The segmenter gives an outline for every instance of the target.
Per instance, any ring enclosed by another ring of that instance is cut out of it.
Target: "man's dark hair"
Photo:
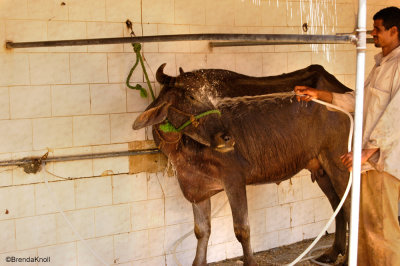
[[[398,37],[400,41],[400,9],[392,6],[393,7],[388,7],[383,9],[379,11],[373,16],[373,20],[383,19],[383,25],[385,28],[387,30],[394,26],[396,26],[399,33]]]

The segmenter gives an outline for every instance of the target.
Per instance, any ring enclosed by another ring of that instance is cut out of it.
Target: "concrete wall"
[[[135,117],[151,102],[123,85],[135,58],[130,44],[94,46],[20,49],[10,50],[0,47],[0,161],[31,156],[40,156],[49,151],[51,156],[128,150],[128,142],[152,139],[149,130],[131,131],[131,125]],[[336,0],[336,12],[332,1],[262,1],[260,7],[249,0],[113,0],[0,0],[0,44],[10,39],[15,42],[129,36],[124,23],[127,19],[133,20],[135,35],[194,33],[302,33],[301,24],[308,22],[313,32],[350,32],[354,30],[356,8],[351,0]],[[193,217],[190,205],[183,197],[176,179],[157,173],[129,174],[129,159],[125,157],[47,164],[47,177],[60,205],[74,226],[88,243],[108,264],[129,265],[175,265],[171,251],[175,241],[193,228]],[[51,257],[51,265],[100,265],[67,225],[55,207],[45,185],[42,174],[26,174],[20,167],[0,168],[0,265],[9,256],[23,257],[32,256]],[[329,58],[325,56],[322,45],[314,50],[308,45],[244,47],[208,49],[208,42],[144,43],[143,49],[152,82],[154,72],[160,64],[167,62],[166,74],[177,75],[179,66],[186,71],[201,68],[223,68],[254,76],[272,75],[295,70],[313,64],[321,64],[346,85],[354,88],[355,74],[355,48],[351,45],[329,45]],[[278,185],[273,184],[248,187],[252,241],[255,252],[314,237],[323,226],[332,212],[327,200],[317,186],[311,182],[308,171],[302,171],[295,177]],[[234,237],[229,207],[225,205],[222,210],[212,221],[212,233],[209,245],[209,262],[241,255],[241,247]],[[177,247],[177,256],[183,265],[189,265],[194,257],[196,240],[193,234]],[[385,6],[399,1],[368,1],[368,25],[372,25],[371,15]],[[226,201],[225,193],[212,197],[213,210],[219,209]],[[139,68],[131,80],[146,87],[142,72]],[[367,70],[371,68],[376,49],[369,47]],[[324,19],[324,24],[311,21],[311,15]],[[319,11],[309,11],[316,2],[321,2]],[[45,263],[33,263],[29,265],[49,265]]]

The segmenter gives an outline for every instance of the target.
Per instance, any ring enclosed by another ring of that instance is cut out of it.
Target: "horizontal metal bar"
[[[237,42],[211,42],[210,41],[209,46],[213,48],[216,47],[223,47],[244,46],[252,46],[271,45],[290,45],[307,44],[311,44],[307,42],[292,42],[272,41],[239,41]],[[366,43],[374,43],[373,38],[368,38]],[[328,42],[323,43],[326,44],[338,44],[334,42],[332,42],[328,43]]]
[[[313,43],[356,43],[356,35],[310,35],[288,34],[216,34],[212,33],[210,34],[189,34],[167,35],[144,36],[136,37],[101,38],[95,39],[60,40],[31,42],[12,42],[10,41],[6,42],[6,47],[10,49],[15,48],[49,47],[62,46],[98,45],[108,44],[131,43],[162,42],[179,41],[196,41],[209,40],[207,41],[217,40],[224,41],[222,40],[252,41],[278,41],[294,43],[298,42]]]
[[[98,153],[92,154],[87,154],[73,155],[65,156],[49,157],[41,161],[45,162],[52,162],[73,161],[80,160],[97,159],[113,157],[132,156],[138,155],[153,154],[160,153],[159,149],[148,149],[146,150],[125,151],[119,152]],[[9,166],[19,166],[32,163],[35,160],[41,160],[41,157],[33,157],[29,158],[25,158],[21,159],[4,161],[0,161],[0,167]]]

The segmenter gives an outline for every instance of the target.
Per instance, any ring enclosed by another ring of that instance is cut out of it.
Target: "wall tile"
[[[273,31],[274,34],[299,34],[300,32],[300,28],[299,26],[295,27],[288,27],[274,26]],[[299,49],[299,45],[294,45],[290,44],[292,45],[276,45],[274,46],[275,52],[297,52]]]
[[[47,32],[48,40],[54,40],[75,39],[85,39],[87,35],[86,34],[86,22],[60,21],[49,21],[47,26],[48,28]],[[86,52],[88,46],[67,46],[65,47],[53,47],[49,48],[49,51],[54,52]]]
[[[278,232],[279,236],[279,246],[281,246],[291,244],[303,240],[302,227],[303,226],[298,226],[300,227],[291,228],[283,230]]]
[[[292,202],[299,201],[303,198],[302,197],[301,178],[292,178],[289,180],[287,180],[283,182],[278,185],[278,192],[279,204],[282,204]]]
[[[277,75],[288,72],[288,62],[287,53],[269,53],[267,54],[263,54],[262,57],[263,62],[262,69],[263,73],[261,74],[264,76],[268,76]]]
[[[38,256],[43,258],[50,257],[51,265],[58,266],[72,265],[76,265],[77,263],[77,256],[76,252],[77,252],[76,244],[74,241],[73,243],[69,243],[65,244],[51,246],[40,248],[38,248]],[[42,262],[44,263],[38,263],[38,266],[44,266],[50,264],[48,263]]]
[[[277,186],[274,184],[263,184],[265,185],[248,186],[246,187],[247,191],[248,205],[249,209],[260,209],[274,206],[278,204],[278,199]]]
[[[261,26],[262,22],[262,17],[263,11],[264,11],[262,7],[249,1],[235,1],[234,4],[234,25],[239,26]],[[282,17],[279,19],[282,20]],[[246,10],[245,12],[243,11]]]
[[[2,120],[0,123],[0,152],[16,152],[21,151],[32,150],[32,122],[29,120]]]
[[[158,199],[163,198],[164,194],[164,188],[165,190],[162,179],[163,174],[161,173],[154,173],[150,174],[148,173],[147,191],[147,195],[148,199]]]
[[[37,54],[29,54],[30,66],[30,72],[31,84],[65,84],[70,82],[69,61],[69,54],[54,53],[44,54],[39,53]]]
[[[288,53],[288,70],[289,72],[294,71],[299,69],[304,68],[310,65],[311,63],[311,53],[307,52],[302,52],[300,53]]]
[[[226,8],[234,5],[234,1],[230,0],[221,0],[219,1],[207,0],[205,1],[206,9],[206,24],[209,25],[234,25],[235,16],[235,12],[234,8]]]
[[[227,197],[225,192],[223,191],[211,197],[211,211],[212,217],[232,216],[231,212],[231,208]]]
[[[0,168],[0,187],[13,185],[12,184],[13,180],[12,182],[13,176],[12,178],[13,171],[11,170],[15,167],[12,166],[10,167],[4,167]],[[11,160],[11,154],[9,154],[5,153],[7,154],[0,154],[0,160],[3,161]]]
[[[112,203],[112,198],[111,177],[100,177],[98,178],[85,179],[75,180],[75,190],[76,204],[76,208],[82,208],[95,207],[109,205]]]
[[[189,222],[193,220],[193,215],[192,206],[189,201],[188,201],[182,196],[179,196],[175,197],[169,197],[165,198],[165,210],[166,224],[169,225],[187,222]]]
[[[176,59],[177,73],[179,73],[179,67],[183,67],[181,68],[186,72],[187,72],[199,69],[207,68],[207,55],[205,54],[186,54],[182,53],[180,54],[176,54]]]
[[[87,38],[104,38],[123,37],[123,28],[124,24],[120,23],[93,22],[87,22]],[[110,44],[108,45],[96,45],[88,46],[88,52],[123,52],[123,44]]]
[[[3,0],[1,4],[0,13],[0,18],[9,19],[25,19],[28,15],[27,1],[25,0]]]
[[[225,244],[220,244],[216,245],[208,246],[207,251],[207,261],[208,263],[225,260],[227,258],[226,253],[226,248]]]
[[[124,0],[120,1],[106,0],[106,20],[109,21],[120,22],[124,22],[128,19],[132,21],[139,21],[141,16],[140,11],[140,1],[136,0],[132,1],[133,0]]]
[[[89,249],[79,241],[77,243],[78,262],[77,266],[97,266],[100,264],[106,263],[107,265],[111,265],[114,263],[113,246],[114,248],[113,241],[113,237],[111,236],[106,237],[91,239],[86,241],[88,245],[92,248],[97,256],[96,258]],[[97,257],[100,257],[101,262]]]
[[[129,73],[131,69],[135,64],[136,56],[134,53],[110,53],[107,55],[108,63],[108,75],[110,83],[125,83]],[[133,73],[130,79],[130,85],[135,86],[137,82],[143,82],[143,72],[139,63]]]
[[[33,257],[37,256],[37,249],[30,249],[28,250],[18,251],[14,251],[7,253],[0,254],[0,259],[1,261],[5,261],[7,256],[13,256],[21,258],[24,257]],[[8,264],[7,266],[10,265],[25,266],[26,264],[27,263],[22,263],[17,262]]]
[[[236,66],[235,57],[233,54],[207,54],[206,57],[206,64],[207,64],[206,68],[210,68],[225,69],[229,70],[234,71],[236,70]]]
[[[112,180],[113,182],[113,203],[115,204],[124,203],[141,200],[147,200],[147,182],[146,173],[141,173],[136,175],[123,175],[113,176]]]
[[[91,113],[96,114],[119,113],[126,112],[126,86],[123,84],[90,84],[91,104]]]
[[[9,97],[9,91],[8,87],[0,87],[0,119],[8,119],[10,118],[9,105],[10,100]]]
[[[127,112],[141,112],[145,110],[149,104],[152,99],[151,93],[146,83],[139,83],[147,92],[147,98],[145,98],[141,97],[140,93],[138,90],[132,89],[127,88]],[[153,82],[151,85],[152,85],[153,93],[156,94],[156,86]],[[157,83],[157,87],[158,89],[158,85]]]
[[[212,219],[211,224],[211,228],[212,228],[209,242],[212,246],[213,245],[219,244],[232,241],[235,241],[236,239],[234,232],[232,217],[230,216],[226,216],[224,217],[220,217]]]
[[[29,69],[29,62],[28,55],[24,54],[0,54],[0,86],[19,85],[26,85],[30,84]]]
[[[261,14],[262,21],[262,25],[265,26],[287,26],[287,20],[291,19],[291,15],[292,13],[287,14],[287,8],[286,4],[288,4],[281,1],[268,1],[262,3],[262,16]]]
[[[159,1],[155,0],[145,0],[142,2],[143,18],[143,23],[174,23],[174,1],[172,0]]]
[[[68,2],[69,20],[88,21],[105,21],[105,0],[90,0],[82,1],[76,0],[72,0]]]
[[[319,222],[303,225],[303,239],[308,239],[315,238],[320,233],[322,229],[326,226],[327,220],[324,220]],[[334,231],[334,221],[330,227],[329,227],[327,231],[330,232]]]
[[[356,23],[357,19],[356,15],[357,11],[357,7],[354,6],[354,3],[350,2],[352,3],[340,4],[336,4],[337,25],[340,26],[347,27],[356,28]],[[367,21],[370,22],[372,25],[372,21]]]
[[[227,258],[232,258],[236,257],[243,256],[243,252],[241,244],[237,241],[232,241],[234,242],[230,242],[226,243],[226,246]]]
[[[7,220],[5,221],[1,221],[0,224],[0,229],[2,233],[0,235],[0,251],[1,253],[16,250],[16,246],[15,225],[15,221],[13,220]]]
[[[197,240],[194,234],[193,235],[194,226],[193,222],[189,223],[184,223],[171,226],[167,226],[165,232],[165,236],[164,249],[167,254],[172,254],[173,250],[177,243],[176,251],[179,252],[179,251],[195,249],[197,244]],[[188,237],[178,244],[177,241],[184,235],[188,233],[192,233]],[[193,255],[192,261],[194,257]]]
[[[252,244],[253,252],[257,252],[267,250],[274,248],[278,246],[278,232],[271,232],[266,234],[256,235],[252,236],[251,240]]]
[[[129,160],[128,156],[122,156],[120,157],[112,157],[100,159],[94,159],[93,163],[94,176],[111,174],[125,173],[129,172]],[[93,153],[105,153],[109,152],[128,151],[128,144],[117,144],[115,145],[93,146]]]
[[[250,26],[252,27],[247,27],[247,32],[250,34],[272,34],[274,30],[272,26],[268,27],[256,27]],[[248,52],[264,52],[273,53],[274,51],[274,45],[256,45],[254,46],[247,46]]]
[[[49,118],[37,119],[33,120],[33,148],[36,150],[48,148],[55,148],[72,147],[72,117],[62,117],[60,118]]]
[[[165,253],[164,248],[165,232],[165,228],[163,227],[158,227],[160,228],[149,229],[148,232],[149,242],[150,246],[149,250],[148,257],[152,257],[164,255]]]
[[[164,199],[155,199],[157,200],[152,200],[133,202],[131,205],[132,209],[131,210],[131,216],[132,230],[135,231],[164,226],[165,222],[164,221]]]
[[[176,73],[175,54],[169,53],[147,53],[145,57],[150,69],[147,69],[148,73],[154,73],[154,75],[149,75],[150,82],[151,81],[155,81],[155,74],[160,65],[164,64],[162,63],[167,63],[167,64],[164,69],[164,73],[172,76],[176,76]]]
[[[257,235],[264,234],[266,229],[266,210],[264,209],[260,209],[262,210],[258,210],[250,211],[248,215],[249,215],[250,231],[251,235]]]
[[[181,252],[177,252],[174,257],[174,255],[167,255],[166,258],[166,265],[180,265],[176,263],[176,260],[178,260],[181,265],[190,265],[192,264],[195,257],[196,249],[192,249],[190,250],[185,251]]]
[[[101,236],[125,233],[130,231],[130,210],[129,205],[125,204],[127,205],[122,205],[102,207],[95,209],[95,231],[96,237]]]
[[[76,231],[85,239],[94,237],[95,233],[94,213],[94,209],[86,209],[84,210],[80,210],[65,212],[67,218],[73,226]],[[61,214],[57,213],[56,216],[56,222],[57,226],[56,230],[57,238],[57,243],[69,242],[78,240],[79,238],[70,227],[65,220]]]
[[[177,24],[194,25],[192,24],[204,25],[205,23],[205,10],[204,1],[202,0],[193,0],[189,1],[181,0],[175,0],[175,23]]]
[[[160,42],[159,45],[159,52],[181,52],[186,53],[190,52],[190,42],[180,41],[176,41],[178,42]],[[183,34],[188,34],[189,32],[189,26],[187,25],[173,25],[159,24],[158,27],[158,34],[161,35]]]
[[[53,116],[85,115],[90,113],[90,98],[89,85],[57,85],[51,87],[52,101],[52,112]]]
[[[313,202],[314,202],[315,216],[315,221],[319,221],[330,218],[333,212],[332,208],[327,198],[325,196],[323,197],[318,199],[314,199]]]
[[[107,70],[107,54],[97,53],[84,54],[82,53],[75,53],[70,55],[71,83],[108,83]]]
[[[146,258],[148,253],[149,247],[148,235],[148,231],[140,231],[138,232],[134,232],[127,234],[122,234],[114,236],[114,246],[115,258],[121,263],[133,260],[136,260]]]
[[[58,175],[65,178],[89,177],[93,176],[93,160],[79,160],[77,161],[69,161],[54,163],[54,174]],[[91,147],[79,147],[77,148],[56,149],[53,154],[53,156],[65,156],[81,154],[91,154],[92,152]]]
[[[16,87],[10,87],[10,106],[11,118],[28,118],[45,117],[51,115],[51,105],[50,86],[20,86]]]
[[[145,140],[145,133],[144,129],[136,130],[132,130],[132,125],[136,118],[137,118],[138,114],[127,113],[125,114],[110,114],[111,126],[111,142],[116,143],[127,142],[137,140]]]
[[[315,221],[314,200],[310,199],[312,200],[307,200],[299,202],[295,202],[291,204],[291,226],[294,227],[305,224],[311,223]]]
[[[19,20],[6,20],[6,39],[15,42],[20,42],[41,41],[45,41],[47,37],[47,25],[46,21]],[[25,48],[16,50],[16,52],[27,52],[31,51],[33,52],[48,51],[48,47],[43,47],[41,48]]]
[[[334,74],[355,74],[356,70],[356,52],[354,51],[337,51],[336,53],[334,69]]]
[[[301,177],[302,187],[303,199],[309,199],[323,196],[324,194],[317,184],[317,182],[312,182],[311,178],[308,174],[308,176],[303,176]]]
[[[56,243],[56,224],[55,215],[44,215],[40,216],[18,219],[16,221],[16,237],[17,249],[19,250],[43,246],[51,245]]]
[[[60,182],[50,182],[49,186],[56,198],[57,202],[53,202],[54,199],[51,194],[48,190],[46,184],[35,184],[35,194],[36,202],[35,200],[36,211],[36,215],[40,214],[44,214],[58,212],[57,204],[63,211],[71,210],[75,208],[74,185],[74,181],[64,181]]]
[[[27,18],[35,20],[35,19],[42,20],[68,20],[68,8],[65,4],[65,6],[61,5],[59,1],[49,0],[32,0],[28,1],[28,14]]]
[[[266,232],[271,232],[283,229],[289,228],[290,226],[291,219],[290,214],[291,216],[291,210],[290,205],[285,204],[287,205],[280,205],[266,209]]]
[[[134,23],[133,27],[135,35],[138,36],[151,36],[158,35],[158,24],[144,24]],[[142,50],[145,54],[148,52],[158,52],[158,43],[156,42],[151,42],[153,43],[147,42],[149,43],[142,43]],[[124,51],[128,52],[132,52],[133,48],[131,44],[124,44]],[[130,32],[128,32],[125,28],[125,36],[130,36]],[[143,30],[143,35],[142,33]]]
[[[110,144],[110,120],[109,115],[92,115],[90,116],[81,116],[73,118],[73,144],[76,146],[80,146],[102,144]]]
[[[139,260],[135,261],[135,266],[146,266],[150,265],[155,266],[165,266],[165,256],[158,256],[160,257],[146,258],[148,259]]]

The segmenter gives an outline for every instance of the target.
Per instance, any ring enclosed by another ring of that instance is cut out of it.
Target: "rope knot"
[[[193,115],[191,115],[190,118],[190,120],[194,127],[197,128],[199,125],[199,121],[197,121],[197,118]]]

